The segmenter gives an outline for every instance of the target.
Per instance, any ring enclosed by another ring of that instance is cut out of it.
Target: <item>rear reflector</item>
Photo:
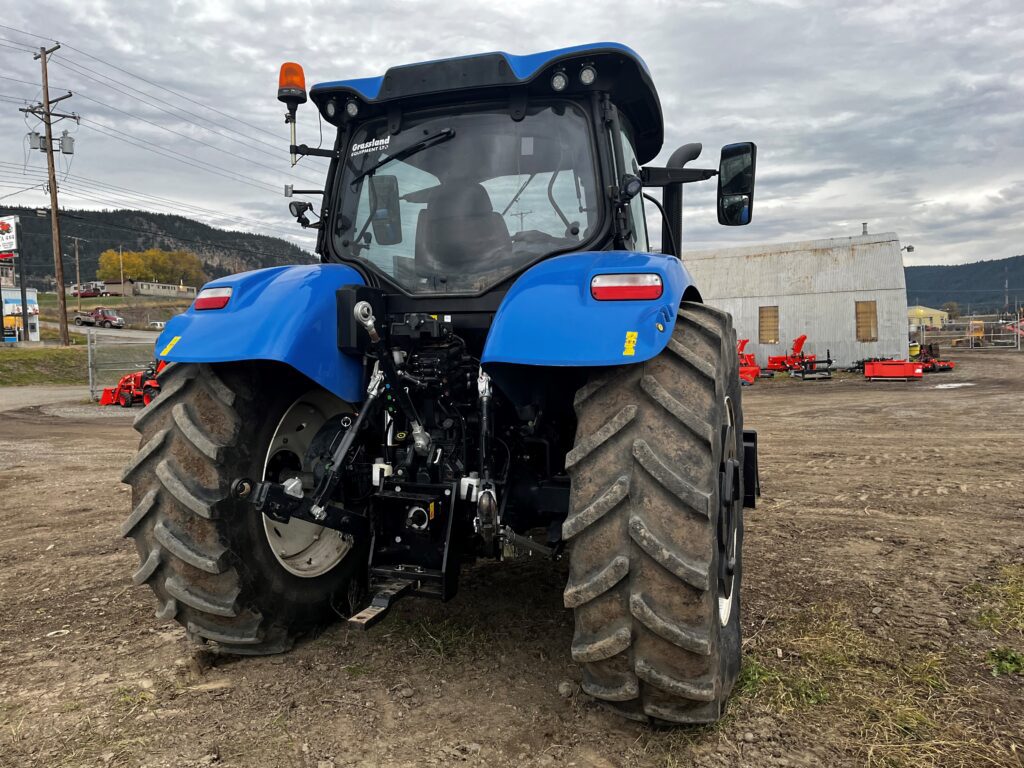
[[[633,273],[631,274],[607,274],[594,276],[591,281],[591,294],[595,300],[651,300],[661,298],[663,291],[661,275],[650,273]]]
[[[208,310],[221,309],[225,307],[229,301],[232,294],[232,287],[214,287],[202,289],[197,296],[194,303],[194,309],[199,310]]]

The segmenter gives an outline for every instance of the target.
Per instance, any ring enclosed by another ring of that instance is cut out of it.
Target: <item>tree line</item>
[[[119,251],[111,249],[105,250],[100,254],[96,276],[98,280],[115,282],[120,281],[122,274],[125,280],[153,282],[199,286],[206,282],[207,276],[203,269],[203,263],[196,254],[186,250],[168,251],[156,248],[151,248],[143,251]]]

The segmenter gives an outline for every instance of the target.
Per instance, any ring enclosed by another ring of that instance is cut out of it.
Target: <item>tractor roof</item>
[[[337,103],[333,119],[324,112],[325,105],[334,97],[342,96],[340,101],[356,100],[360,107],[360,117],[387,113],[387,105],[400,103],[414,107],[457,103],[477,98],[488,98],[525,90],[528,95],[549,98],[557,95],[579,97],[593,90],[608,90],[613,101],[629,119],[636,135],[638,158],[641,163],[649,162],[660,151],[663,140],[663,124],[660,102],[647,66],[636,52],[621,43],[601,42],[519,56],[501,51],[392,67],[382,76],[325,82],[313,86],[310,95],[327,120],[336,124],[345,119],[344,104]],[[551,75],[563,69],[569,78],[569,86],[558,95],[551,88]],[[586,64],[591,64],[597,71],[597,81],[589,87],[579,83],[578,72]]]

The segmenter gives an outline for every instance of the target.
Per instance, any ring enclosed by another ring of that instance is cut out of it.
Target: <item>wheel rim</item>
[[[312,467],[306,465],[309,447],[319,430],[330,418],[343,413],[352,413],[352,407],[321,389],[301,395],[286,411],[279,422],[267,450],[263,471],[263,478],[280,482],[291,477],[301,477],[305,492],[312,490]],[[351,539],[340,532],[295,518],[286,523],[277,522],[264,515],[263,526],[271,550],[280,565],[291,574],[304,578],[317,578],[336,568],[352,549]]]
[[[718,615],[721,626],[726,626],[731,619],[735,602],[734,573],[738,545],[739,517],[742,512],[733,496],[734,489],[740,480],[738,473],[740,467],[736,458],[737,454],[734,413],[732,399],[727,397],[725,401],[726,423],[723,428],[722,468],[720,472],[719,524],[717,534],[720,566],[719,570],[717,602]]]

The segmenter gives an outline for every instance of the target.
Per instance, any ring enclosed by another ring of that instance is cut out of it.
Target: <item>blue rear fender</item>
[[[362,367],[359,358],[343,354],[338,349],[336,291],[344,285],[364,284],[362,277],[350,267],[336,263],[268,268],[224,277],[208,283],[204,288],[232,287],[232,294],[227,305],[220,310],[196,310],[194,306],[169,321],[157,341],[156,357],[172,362],[216,363],[251,360],[277,361],[291,366],[347,402],[357,402],[363,400]]]
[[[567,367],[604,366],[643,362],[661,353],[671,336],[680,302],[688,287],[695,291],[691,277],[677,258],[665,255],[622,251],[573,253],[546,260],[529,269],[515,281],[499,307],[485,344],[481,362]],[[663,295],[655,300],[598,301],[591,296],[591,278],[598,274],[655,273],[662,277]]]

